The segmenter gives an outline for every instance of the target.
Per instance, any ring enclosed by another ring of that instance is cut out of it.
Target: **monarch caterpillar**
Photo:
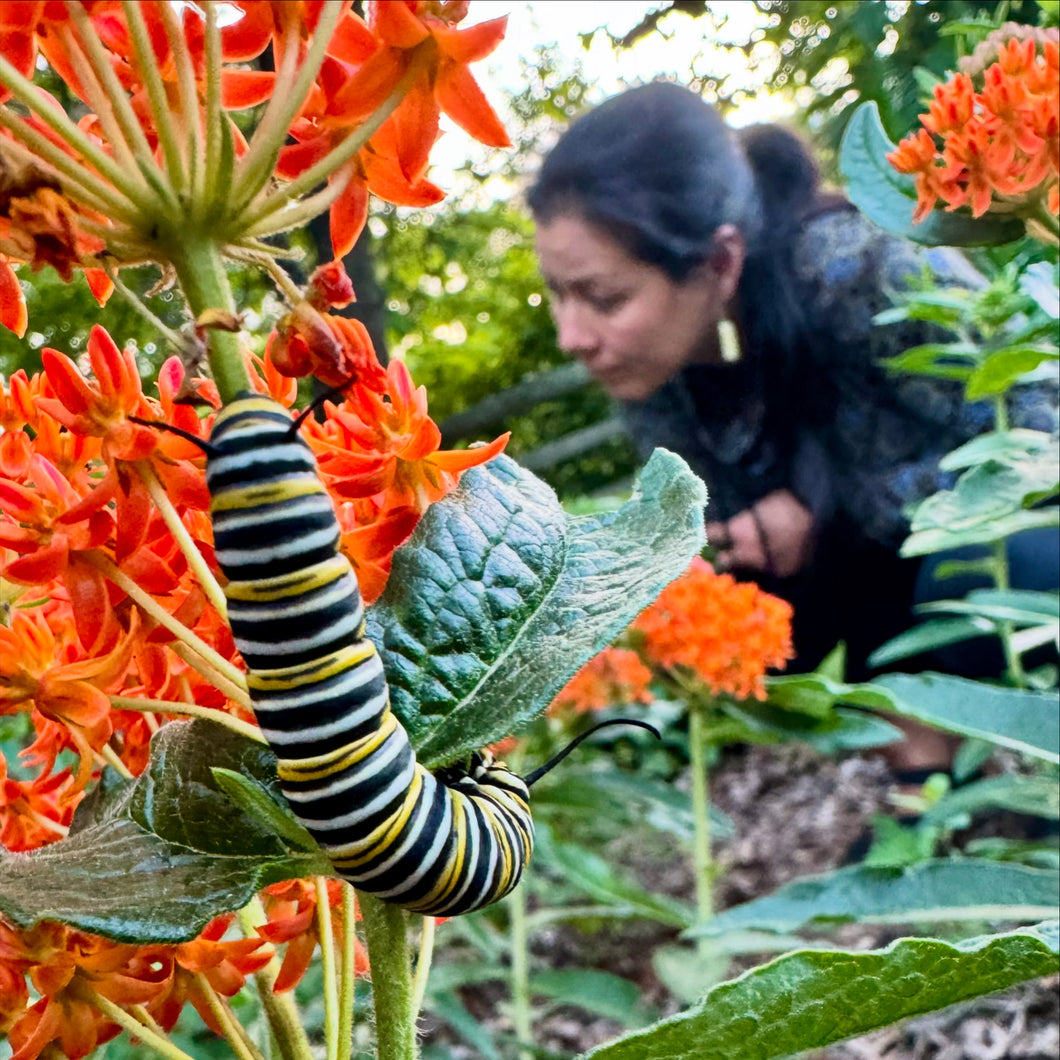
[[[242,393],[218,414],[207,443],[185,434],[204,449],[217,561],[228,582],[224,588],[233,638],[246,663],[248,691],[260,728],[276,755],[280,787],[296,817],[320,845],[338,875],[360,889],[415,912],[450,916],[469,912],[499,900],[515,887],[533,850],[534,831],[528,788],[594,730],[582,734],[549,762],[523,779],[485,750],[474,753],[466,769],[450,767],[433,774],[417,761],[407,733],[391,710],[381,658],[364,633],[364,609],[354,570],[338,549],[340,530],[330,498],[321,483],[313,454],[286,410],[270,397]]]

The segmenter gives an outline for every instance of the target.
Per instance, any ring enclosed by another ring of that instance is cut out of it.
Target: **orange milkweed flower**
[[[259,935],[273,944],[285,946],[283,959],[274,987],[275,992],[285,992],[294,988],[305,974],[319,941],[318,899],[316,889],[310,881],[302,879],[284,881],[270,886],[261,894],[268,921],[257,928]],[[334,911],[342,906],[344,884],[340,880],[328,878],[326,885],[329,905]],[[355,974],[362,975],[368,971],[367,955],[361,942],[357,938],[355,954]],[[343,926],[339,917],[333,917],[332,924],[336,944],[342,946]],[[360,919],[359,908],[355,916]]]
[[[633,622],[631,629],[643,637],[643,655],[651,662],[670,669],[680,668],[693,674],[716,695],[725,693],[740,698],[765,698],[764,676],[767,669],[781,667],[793,656],[791,636],[792,606],[749,582],[737,582],[729,574],[717,574],[709,564],[697,558],[686,573],[666,587],[658,599]]]
[[[115,942],[46,921],[28,932],[0,934],[0,959],[7,948],[25,966],[40,999],[14,1019],[8,1036],[13,1049],[12,1060],[35,1060],[39,1056],[54,1057],[53,1042],[68,1060],[79,1060],[119,1033],[121,1028],[101,1014],[90,1001],[95,994],[121,1005],[143,1004],[158,996],[164,987],[165,968],[150,959],[142,947]]]
[[[1055,30],[1038,31],[1009,25],[990,35],[983,44],[996,59],[988,65],[974,63],[947,82],[936,86],[928,113],[920,116],[922,128],[901,141],[886,157],[897,171],[914,176],[918,202],[912,219],[919,224],[941,199],[950,211],[967,206],[974,218],[991,211],[1002,212],[1024,211],[1032,223],[1034,208],[1041,205],[1051,214],[1060,213],[1060,47],[1060,37]]]
[[[507,16],[464,29],[455,28],[469,10],[465,0],[378,0],[368,6],[368,23],[348,11],[335,33],[317,83],[319,91],[289,130],[296,143],[282,150],[276,173],[290,179],[309,169],[377,110],[408,75],[413,78],[396,110],[351,161],[328,180],[346,180],[346,186],[331,207],[330,224],[334,257],[346,255],[366,221],[369,191],[390,202],[411,206],[429,206],[444,197],[441,190],[424,178],[429,152],[438,136],[439,114],[445,112],[472,137],[491,146],[509,146],[510,140],[471,73],[468,65],[489,55],[504,36]]]
[[[53,731],[42,733],[26,753],[51,769],[59,752],[68,747],[82,756],[74,787],[83,789],[94,768],[93,754],[100,751],[112,733],[110,704],[106,692],[120,686],[129,667],[136,630],[135,618],[129,634],[107,653],[86,657],[79,651],[69,623],[60,624],[56,617],[47,618],[39,611],[31,612],[18,610],[10,627],[0,627],[0,714],[33,709],[45,719],[57,723]],[[53,630],[59,624],[59,637]]]
[[[65,835],[81,793],[73,793],[69,769],[51,775],[44,768],[32,779],[21,781],[9,776],[6,760],[0,756],[0,845],[10,852],[25,852],[53,842]]]
[[[223,1035],[200,977],[215,991],[225,997],[234,996],[242,989],[248,976],[260,970],[272,959],[273,954],[263,938],[223,938],[234,920],[234,914],[225,914],[213,919],[195,939],[169,947],[143,947],[144,959],[167,969],[165,975],[160,977],[159,988],[149,1002],[148,1010],[161,1027],[168,1030],[173,1027],[185,1003],[191,1002],[205,1023],[217,1034]]]
[[[509,437],[507,433],[482,447],[459,451],[440,451],[441,433],[428,414],[425,387],[415,388],[405,363],[393,359],[386,369],[387,387],[384,395],[357,386],[328,416],[324,424],[310,424],[306,439],[316,451],[322,476],[333,493],[343,499],[361,499],[385,492],[388,507],[412,507],[421,512],[456,487],[461,471],[484,463],[503,450]]]
[[[572,712],[577,714],[595,711],[620,703],[650,703],[653,698],[649,688],[652,678],[652,672],[642,661],[635,651],[612,647],[604,650],[583,666],[558,694],[549,708],[551,713]]]

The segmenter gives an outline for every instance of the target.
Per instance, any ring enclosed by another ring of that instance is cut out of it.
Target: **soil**
[[[731,749],[712,774],[711,797],[735,824],[735,837],[713,844],[722,873],[715,890],[719,909],[771,892],[793,878],[827,871],[861,859],[866,851],[870,819],[877,813],[897,814],[892,798],[899,784],[882,758],[872,755],[826,759],[803,744]],[[947,1009],[803,1056],[803,1060],[1057,1060],[1060,1055],[1060,998],[1057,979],[1028,982],[1008,991]],[[602,968],[636,982],[645,1000],[666,1016],[685,1007],[656,976],[647,955],[675,942],[675,934],[656,924],[634,921],[609,924],[587,937],[564,925],[533,936],[532,959],[537,966]],[[688,860],[666,836],[653,845],[640,834],[615,840],[605,853],[608,860],[633,872],[647,891],[692,900],[693,880]],[[571,1057],[622,1034],[619,1024],[572,1008],[555,1011],[535,1024],[535,1041],[545,1056]],[[838,946],[854,949],[878,948],[899,935],[895,930],[850,925],[829,936]],[[505,1021],[479,991],[478,1001],[493,1010],[486,1020],[501,1029]],[[760,962],[762,957],[751,957],[730,967],[728,977]],[[477,1056],[454,1043],[452,1059]]]

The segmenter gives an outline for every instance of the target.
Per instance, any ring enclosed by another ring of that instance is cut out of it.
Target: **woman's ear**
[[[717,292],[722,305],[728,305],[736,293],[742,273],[746,256],[746,245],[743,235],[734,224],[723,224],[716,229],[710,254],[703,263],[704,277]]]

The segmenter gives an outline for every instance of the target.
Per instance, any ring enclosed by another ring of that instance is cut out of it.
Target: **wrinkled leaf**
[[[397,552],[388,588],[369,614],[368,634],[381,649],[395,711],[409,730],[423,764],[433,768],[508,735],[540,713],[577,669],[613,639],[672,580],[684,571],[703,545],[704,488],[680,458],[659,449],[644,468],[634,497],[617,511],[582,517],[566,516],[551,489],[504,456],[466,472],[457,491],[430,508],[408,544]]]
[[[289,851],[261,820],[244,812],[226,796],[209,770],[212,763],[239,772],[267,790],[272,770],[269,750],[212,722],[198,720],[166,724],[152,739],[150,765],[141,777],[81,808],[69,838],[31,853],[0,858],[0,910],[23,929],[44,920],[55,920],[126,942],[180,941],[195,937],[215,915],[243,907],[264,886],[275,881],[329,871],[323,855]]]
[[[887,231],[925,245],[965,246],[992,245],[1012,242],[1024,234],[1024,225],[1015,218],[986,215],[977,220],[965,215],[934,210],[919,224],[913,224],[912,219],[916,201],[915,183],[911,176],[898,173],[884,157],[896,148],[884,131],[876,102],[863,102],[850,117],[840,146],[839,167],[849,198],[865,215]]]
[[[718,913],[706,927],[692,927],[685,935],[717,935],[735,929],[794,931],[814,921],[888,923],[935,923],[968,920],[1037,921],[1053,915],[1060,904],[1060,873],[986,860],[956,859],[923,862],[906,868],[848,866],[826,874],[796,880],[769,894]]]
[[[901,939],[882,950],[867,952],[801,951],[786,955],[712,988],[698,1006],[583,1054],[583,1060],[771,1060],[872,1031],[906,1018],[1000,990],[1025,980],[1057,972],[1058,925],[1054,922],[1014,932],[966,940],[956,945],[935,939]]]

